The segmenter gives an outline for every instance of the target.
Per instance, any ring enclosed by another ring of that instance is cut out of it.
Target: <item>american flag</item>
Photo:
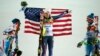
[[[72,35],[72,23],[71,14],[69,13],[64,15],[60,18],[56,18],[58,17],[58,15],[62,14],[65,10],[69,10],[67,9],[51,9],[51,14],[54,19],[55,19],[53,25],[53,35],[56,36],[70,35]],[[40,32],[40,12],[43,11],[44,8],[26,8],[24,12],[25,16],[25,31],[23,32],[27,33],[38,34],[39,36]]]

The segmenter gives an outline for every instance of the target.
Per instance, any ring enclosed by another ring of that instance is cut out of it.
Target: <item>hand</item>
[[[71,10],[66,10],[65,13],[71,13]]]
[[[45,15],[42,13],[40,13],[40,20],[43,20],[45,18],[43,16]]]
[[[14,52],[17,53],[18,49],[16,48],[15,47]]]
[[[80,42],[77,44],[77,48],[78,46],[79,48],[82,46],[82,42]]]
[[[22,51],[20,50],[17,51],[17,56],[20,56],[22,53]]]

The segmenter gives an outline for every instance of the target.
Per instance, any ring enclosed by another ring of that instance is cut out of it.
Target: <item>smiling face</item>
[[[45,15],[42,15],[46,18],[48,18],[52,15],[50,15],[51,13],[51,9],[46,8],[46,9],[43,10],[43,14]]]
[[[45,12],[44,13],[44,17],[49,18],[50,16],[50,15],[49,11]]]

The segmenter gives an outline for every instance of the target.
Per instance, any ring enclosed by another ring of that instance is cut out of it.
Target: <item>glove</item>
[[[71,10],[66,10],[65,13],[71,13]]]
[[[15,47],[14,52],[17,53],[18,49],[16,48]]]
[[[80,41],[77,45],[77,47],[81,48],[79,47],[81,47],[83,43],[81,42]]]
[[[69,10],[64,11],[67,13],[69,13]]]
[[[19,56],[22,54],[22,51],[20,50],[19,51],[18,49],[17,54]]]

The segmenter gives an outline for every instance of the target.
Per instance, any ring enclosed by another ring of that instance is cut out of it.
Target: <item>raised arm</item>
[[[65,11],[61,13],[61,14],[56,16],[52,16],[52,17],[54,20],[62,17],[66,14],[70,13],[71,11],[72,10],[68,11],[70,10],[65,10]]]

